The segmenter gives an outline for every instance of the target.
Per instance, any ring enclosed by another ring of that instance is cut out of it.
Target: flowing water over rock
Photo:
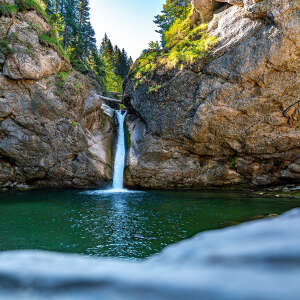
[[[113,190],[118,191],[122,191],[123,189],[123,178],[125,163],[125,150],[126,152],[125,146],[124,125],[124,120],[126,116],[126,111],[122,110],[118,111],[116,111],[116,118],[118,122],[118,134],[116,147],[116,151],[114,165],[113,186]]]

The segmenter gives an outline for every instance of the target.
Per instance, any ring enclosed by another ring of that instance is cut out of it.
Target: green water
[[[20,249],[37,249],[93,255],[126,258],[144,258],[161,251],[166,246],[190,237],[202,231],[207,230],[221,228],[234,223],[244,221],[256,216],[283,212],[300,206],[300,200],[252,198],[247,196],[233,193],[197,192],[147,192],[116,194],[103,194],[95,192],[69,191],[34,191],[22,193],[0,193],[0,251]]]

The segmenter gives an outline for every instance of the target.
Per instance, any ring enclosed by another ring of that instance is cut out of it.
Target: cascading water
[[[114,165],[113,186],[113,190],[120,191],[124,190],[123,189],[123,179],[125,163],[125,143],[124,126],[124,122],[126,115],[126,111],[122,110],[118,110],[120,111],[116,111],[116,116],[118,123],[118,133],[116,149]]]

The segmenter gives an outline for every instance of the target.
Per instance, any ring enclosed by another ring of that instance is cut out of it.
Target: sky
[[[147,48],[150,41],[160,40],[159,34],[155,32],[156,27],[153,22],[154,18],[162,9],[165,0],[90,0],[90,4],[91,22],[95,31],[98,45],[100,44],[105,32],[115,46],[117,44],[120,49],[124,48],[131,57],[135,60],[140,55],[143,50]]]

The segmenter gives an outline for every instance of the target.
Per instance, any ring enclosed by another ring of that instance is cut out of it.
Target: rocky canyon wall
[[[114,138],[114,122],[102,112],[100,96],[103,90],[97,81],[91,76],[86,76],[73,70],[65,57],[54,47],[41,38],[41,32],[46,33],[50,30],[50,26],[42,16],[34,10],[27,10],[11,15],[1,15],[0,20],[0,188],[26,188],[30,186],[39,187],[88,187],[102,185],[111,180],[112,176],[112,149]],[[14,0],[1,0],[0,4],[15,5]]]
[[[208,23],[207,33],[217,38],[217,42],[205,56],[185,66],[171,65],[167,62],[157,62],[157,66],[149,77],[136,80],[132,71],[125,85],[124,100],[129,109],[127,121],[130,142],[125,179],[127,186],[145,188],[199,188],[203,187],[247,184],[254,185],[266,185],[284,182],[300,182],[300,127],[299,110],[300,104],[299,61],[300,25],[299,0],[231,1],[226,0],[227,4],[214,11],[213,19]]]

